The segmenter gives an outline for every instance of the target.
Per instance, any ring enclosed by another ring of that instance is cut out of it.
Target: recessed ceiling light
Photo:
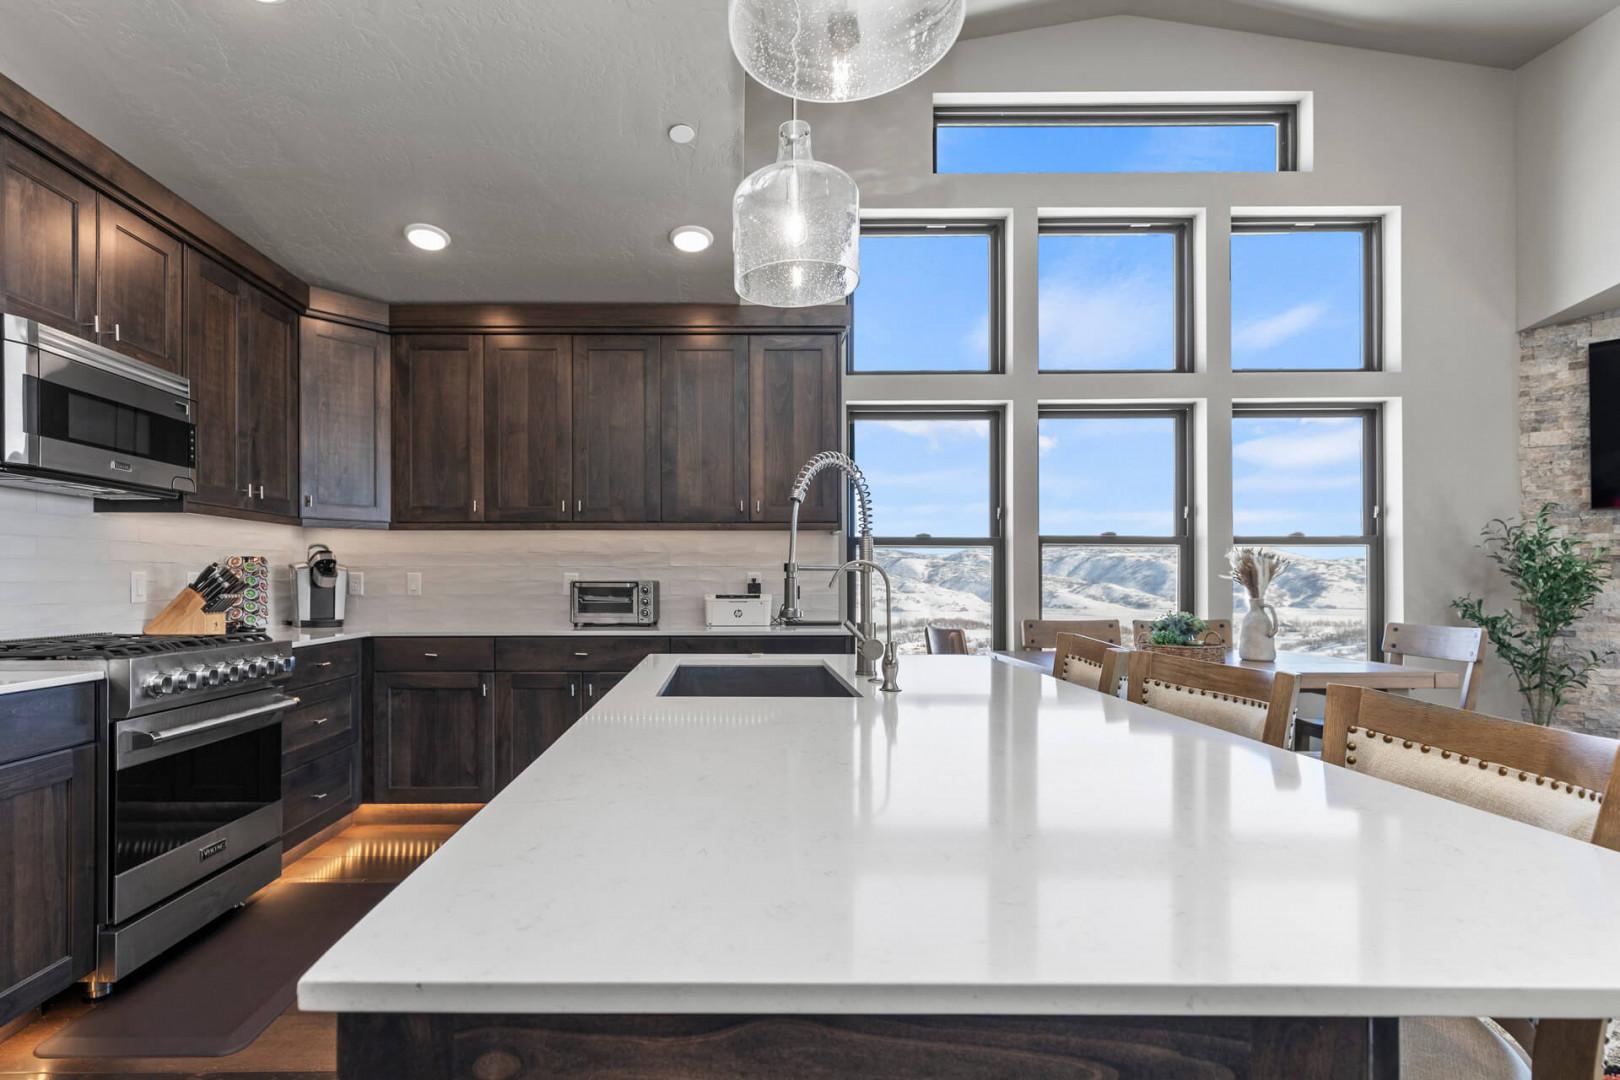
[[[450,245],[451,237],[446,231],[433,225],[424,223],[416,223],[406,226],[404,233],[408,241],[418,248],[428,251],[440,251]]]
[[[695,140],[697,133],[694,127],[685,123],[677,123],[668,128],[668,136],[671,141],[679,145],[689,144]]]
[[[670,234],[671,243],[679,250],[686,253],[699,253],[710,247],[713,241],[713,233],[705,227],[694,225],[683,225],[675,228]]]

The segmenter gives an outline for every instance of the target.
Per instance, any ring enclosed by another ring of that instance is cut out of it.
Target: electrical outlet
[[[418,596],[422,595],[422,574],[419,572],[408,572],[406,576],[407,580],[407,594],[413,596]]]
[[[130,576],[130,603],[135,604],[145,603],[148,597],[147,580],[147,573],[143,571],[131,571]]]
[[[364,596],[364,572],[350,571],[348,578],[348,594],[352,596]]]

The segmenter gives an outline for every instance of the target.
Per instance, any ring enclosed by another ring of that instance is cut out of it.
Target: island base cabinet
[[[338,1019],[338,1072],[342,1080],[427,1080],[450,1076],[633,1076],[641,1080],[685,1080],[692,1077],[790,1077],[796,1080],[858,1080],[909,1076],[975,1080],[1063,1080],[1091,1076],[1131,1078],[1240,1078],[1244,1080],[1362,1080],[1399,1074],[1394,1023],[1363,1018],[822,1015],[537,1015],[343,1014]]]
[[[0,766],[0,1025],[71,985],[94,967],[95,824],[93,818],[95,771],[95,745],[86,745]]]
[[[387,672],[376,676],[373,685],[373,760],[375,801],[383,803],[477,803],[489,800],[497,786],[494,712],[490,692],[491,675],[479,672]]]

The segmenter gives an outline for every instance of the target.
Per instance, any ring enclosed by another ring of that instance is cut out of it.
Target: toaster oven
[[[656,626],[659,615],[659,583],[655,581],[577,581],[571,583],[571,620],[574,626]]]

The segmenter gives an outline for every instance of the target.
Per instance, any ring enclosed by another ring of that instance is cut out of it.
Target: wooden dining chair
[[[1386,663],[1402,665],[1407,657],[1458,662],[1463,664],[1458,705],[1465,710],[1474,708],[1478,693],[1477,673],[1483,658],[1485,641],[1483,629],[1476,627],[1459,627],[1390,622],[1386,626],[1383,639],[1384,659]]]
[[[1022,623],[1021,648],[1028,650],[1054,648],[1059,634],[1077,634],[1117,645],[1121,644],[1121,622],[1117,619],[1067,620],[1028,619]]]
[[[1328,686],[1322,759],[1327,762],[1615,850],[1620,850],[1620,770],[1615,769],[1620,742],[1597,736],[1539,726],[1358,687]],[[1401,1020],[1402,1080],[1437,1080],[1442,1077],[1591,1078],[1599,1077],[1606,1024],[1602,1021],[1544,1020],[1535,1026],[1530,1055],[1495,1022],[1470,1018],[1414,1018]]]
[[[1283,748],[1298,693],[1297,680],[1292,674],[1202,661],[1150,650],[1135,650],[1129,654],[1128,700]]]
[[[1130,651],[1117,647],[1116,643],[1079,634],[1065,632],[1056,635],[1053,674],[1060,679],[1113,696],[1118,696],[1120,684],[1128,669]]]
[[[1231,620],[1227,619],[1210,619],[1206,621],[1208,629],[1218,635],[1222,643],[1230,645],[1232,643]],[[1131,642],[1136,642],[1144,635],[1150,632],[1155,620],[1147,619],[1138,619],[1132,621]]]
[[[928,654],[935,655],[965,655],[969,653],[965,632],[962,628],[928,625],[925,631],[925,641]]]

